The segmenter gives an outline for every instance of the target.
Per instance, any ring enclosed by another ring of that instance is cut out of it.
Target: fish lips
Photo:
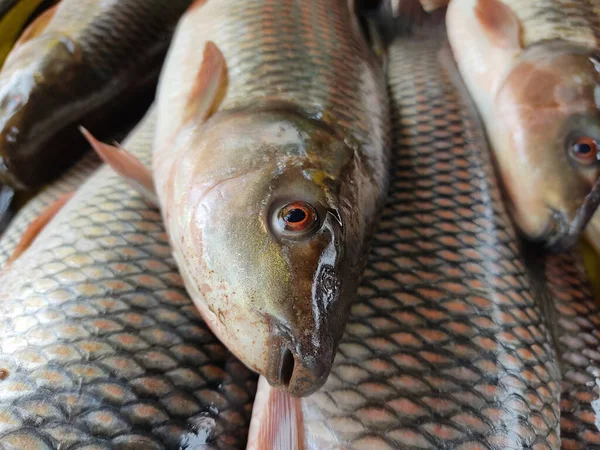
[[[546,245],[550,250],[557,251],[564,251],[576,245],[590,220],[600,205],[600,179],[598,179],[592,189],[587,195],[571,221],[565,213],[554,210],[552,214],[552,223],[549,230],[546,234]]]

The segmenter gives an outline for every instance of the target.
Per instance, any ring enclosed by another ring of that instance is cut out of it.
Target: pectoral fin
[[[102,143],[95,138],[89,131],[80,126],[80,130],[92,147],[105,163],[112,167],[126,182],[143,196],[148,201],[158,207],[158,202],[151,173],[149,169],[141,163],[139,159],[122,148]]]
[[[6,263],[5,268],[9,266],[29,248],[33,242],[42,231],[51,221],[72,197],[75,192],[70,192],[61,196],[53,203],[48,206],[26,229],[11,256]]]

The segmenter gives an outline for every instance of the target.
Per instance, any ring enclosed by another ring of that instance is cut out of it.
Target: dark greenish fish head
[[[95,75],[85,68],[84,59],[79,47],[66,36],[58,34],[48,34],[31,41],[25,42],[10,55],[0,73],[0,156],[5,167],[0,179],[22,188],[37,182],[30,177],[38,171],[31,168],[36,165],[36,156],[47,141],[56,134],[57,130],[64,127],[66,111],[63,107],[66,99],[77,99],[95,80]],[[86,105],[73,104],[70,112]],[[88,81],[82,83],[82,72]]]
[[[502,172],[510,203],[517,225],[528,238],[545,241],[551,247],[562,249],[575,245],[600,203],[600,54],[562,42],[545,42],[526,49],[500,89],[496,100],[499,110],[495,139],[505,155]]]
[[[359,174],[362,162],[355,157],[356,152],[323,123],[286,108],[218,113],[186,144],[189,148],[172,175],[173,187],[169,196],[174,205],[167,219],[178,264],[201,312],[209,317],[214,332],[245,364],[265,376],[272,385],[281,386],[294,396],[306,396],[321,387],[327,379],[363,267],[368,220],[357,207],[363,181]]]

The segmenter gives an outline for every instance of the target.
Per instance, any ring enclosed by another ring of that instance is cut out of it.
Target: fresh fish
[[[27,23],[40,7],[47,3],[56,3],[45,0],[0,0],[0,68],[23,29]]]
[[[187,295],[175,267],[159,213],[153,210],[108,168],[104,166],[83,185],[32,245],[0,278],[0,449],[43,449],[244,449],[256,377],[229,353],[210,332]],[[129,150],[149,164],[154,119],[151,114],[126,144]]]
[[[586,278],[585,271],[580,255],[574,251],[564,253],[539,256],[536,261],[543,271],[543,278],[552,310],[551,317],[554,326],[562,376],[561,414],[561,438],[563,448],[573,450],[591,449],[600,447],[600,304],[596,302]]]
[[[256,0],[241,2],[234,0],[196,2],[180,22],[160,78],[157,100],[157,130],[154,144],[153,177],[120,151],[94,141],[98,151],[151,198],[154,184],[175,256],[187,289],[208,324],[225,345],[249,367],[298,396],[311,394],[326,381],[366,259],[367,245],[386,193],[389,120],[384,72],[363,38],[357,16],[345,0]]]
[[[448,7],[447,20],[449,39],[462,75],[483,119],[507,195],[513,218],[524,235],[531,239],[544,241],[560,249],[574,245],[600,203],[600,168],[598,146],[600,142],[600,47],[600,2],[596,0],[453,0]]]
[[[438,50],[445,39],[444,28],[426,27],[411,36],[394,40],[388,54],[388,76],[392,101],[393,145],[390,192],[360,290],[360,300],[355,303],[330,376],[324,388],[308,398],[294,399],[260,381],[251,424],[248,449],[346,449],[559,449],[559,373],[544,316],[537,306],[512,225],[507,217],[495,179],[482,127],[467,96],[452,80],[460,79],[451,61],[440,62]]]
[[[10,223],[4,234],[0,236],[0,268],[4,265],[15,250],[21,238],[33,221],[48,207],[63,195],[74,191],[98,168],[100,161],[94,152],[90,152],[79,161],[59,178],[49,185],[19,209],[14,218]]]
[[[75,153],[82,153],[86,147],[82,145],[64,145],[66,138],[58,133],[92,115],[96,115],[91,123],[98,128],[115,116],[117,121],[123,120],[113,111],[126,112],[125,101],[130,98],[132,103],[141,104],[139,96],[143,94],[143,108],[147,107],[150,99],[144,90],[152,90],[177,21],[192,0],[63,0],[53,9],[38,18],[41,23],[34,22],[9,56],[0,74],[0,154],[1,162],[0,180],[18,187],[38,186],[47,182],[75,160]],[[110,114],[105,110],[111,106]],[[55,145],[48,145],[53,139]]]

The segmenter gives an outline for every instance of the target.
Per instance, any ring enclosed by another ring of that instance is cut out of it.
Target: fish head
[[[12,170],[14,164],[22,160],[30,161],[40,143],[56,132],[56,128],[60,122],[62,112],[59,108],[63,99],[77,96],[83,87],[73,82],[76,66],[84,63],[80,48],[67,37],[56,34],[48,34],[23,43],[10,54],[0,72],[0,154],[5,166]]]
[[[237,113],[216,117],[205,124],[197,138],[189,141],[184,157],[175,165],[171,198],[174,206],[166,222],[175,224],[170,230],[176,257],[192,297],[218,337],[247,365],[267,378],[272,385],[283,387],[294,396],[305,396],[317,390],[327,379],[352,301],[355,297],[360,274],[363,248],[363,221],[352,206],[353,184],[344,182],[344,173],[354,153],[328,130],[298,114],[266,111],[251,114]]]
[[[498,92],[496,99],[497,111],[491,139],[500,160],[500,170],[508,195],[509,205],[518,227],[528,238],[545,241],[549,246],[559,249],[574,245],[600,203],[600,56],[589,51],[559,43],[546,43],[526,49]]]

